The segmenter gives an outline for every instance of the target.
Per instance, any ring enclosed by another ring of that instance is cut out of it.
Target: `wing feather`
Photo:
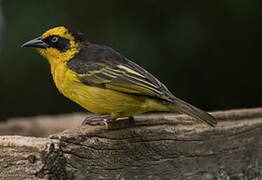
[[[160,98],[168,101],[172,101],[173,96],[165,86],[160,82],[152,75],[142,68],[136,64],[128,60],[112,49],[108,47],[104,46],[97,45],[93,45],[93,47],[86,47],[83,52],[73,58],[68,64],[69,68],[77,73],[81,81],[86,84],[110,89],[121,92],[142,95],[150,96]],[[97,59],[91,58],[93,57]]]

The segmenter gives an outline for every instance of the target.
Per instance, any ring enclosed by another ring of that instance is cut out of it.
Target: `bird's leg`
[[[85,125],[98,126],[98,125],[101,126],[107,126],[108,122],[114,121],[113,120],[111,115],[92,115],[90,116],[89,116],[86,118],[84,120],[81,124],[81,125]]]
[[[135,126],[135,121],[133,117],[120,118],[118,119],[114,118],[110,115],[91,115],[84,119],[84,121],[80,124],[82,125],[99,126],[106,126],[108,128],[114,128],[119,126],[120,125],[122,127],[131,126]]]
[[[131,126],[135,126],[135,120],[133,116],[129,117],[128,118],[129,122]]]
[[[115,126],[128,127],[135,126],[135,121],[133,116],[129,116],[131,117],[124,117],[115,119],[113,118],[107,121],[108,125],[108,127],[114,126],[115,128]]]

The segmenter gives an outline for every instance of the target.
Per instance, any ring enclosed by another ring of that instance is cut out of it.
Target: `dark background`
[[[197,1],[190,2],[181,0],[171,1],[162,1],[152,0],[148,1],[134,0],[130,1],[118,0],[107,1],[98,0],[94,1],[32,0],[23,1],[11,0],[2,0],[2,7],[5,23],[3,39],[0,44],[0,120],[17,116],[31,116],[41,114],[53,114],[78,111],[84,110],[58,93],[53,83],[49,68],[48,62],[32,49],[21,49],[20,44],[39,36],[49,28],[59,25],[66,25],[84,33],[91,42],[108,45],[142,66],[163,82],[177,96],[205,110],[218,110],[236,108],[243,108],[261,106],[262,102],[261,64],[262,54],[261,50],[262,36],[262,15],[261,0],[243,0]]]

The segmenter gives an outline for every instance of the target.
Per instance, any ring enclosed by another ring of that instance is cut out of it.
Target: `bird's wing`
[[[74,69],[82,70],[77,72],[79,78],[82,83],[93,86],[96,86],[126,93],[149,96],[160,98],[168,101],[172,101],[173,96],[166,87],[153,76],[141,67],[131,61],[128,60],[112,49],[108,47],[96,45],[95,50],[85,49],[80,55],[75,57],[74,61],[78,63],[69,62],[69,68],[75,70],[70,68],[70,64],[75,64],[73,65],[80,64]]]

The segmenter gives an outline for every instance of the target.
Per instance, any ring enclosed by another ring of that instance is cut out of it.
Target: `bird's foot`
[[[80,124],[82,125],[99,126],[106,126],[108,128],[120,128],[131,127],[135,126],[135,121],[133,117],[121,118],[117,119],[113,119],[111,115],[91,115],[84,119],[84,121]]]
[[[128,118],[128,119],[130,126],[135,126],[135,120],[133,116],[129,117]]]
[[[86,118],[84,120],[81,124],[82,125],[99,126],[108,126],[108,122],[112,121],[112,119],[111,115],[93,115],[89,116]]]

